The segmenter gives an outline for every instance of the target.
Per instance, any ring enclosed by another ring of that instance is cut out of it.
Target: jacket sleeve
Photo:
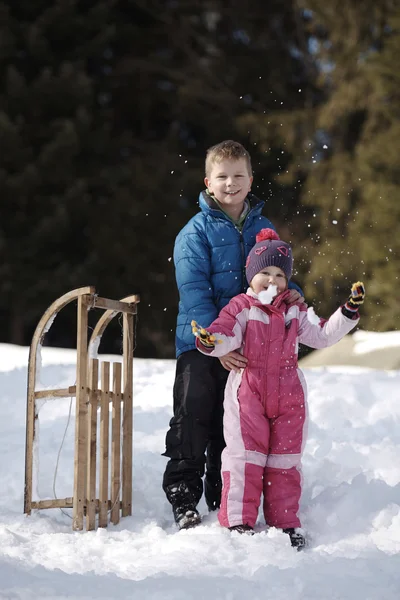
[[[299,322],[299,342],[315,349],[319,349],[331,346],[335,344],[353,329],[359,323],[359,318],[353,319],[347,317],[343,315],[341,306],[335,311],[328,320],[320,319],[318,323],[314,323],[308,318],[308,314],[304,303],[300,311]]]
[[[183,229],[177,237],[174,248],[174,259],[176,279],[180,300],[189,319],[194,319],[206,327],[217,317],[218,311],[214,300],[211,279],[211,261],[210,250],[205,234],[196,228],[188,232]]]
[[[248,313],[248,309],[241,304],[238,299],[239,297],[235,297],[229,302],[227,306],[222,309],[217,319],[207,327],[208,331],[214,334],[216,341],[214,349],[207,349],[201,344],[198,338],[196,338],[196,346],[198,350],[204,354],[217,357],[223,356],[231,351],[239,349],[242,345],[243,335],[246,328]]]

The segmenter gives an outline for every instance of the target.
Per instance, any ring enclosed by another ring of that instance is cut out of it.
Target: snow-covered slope
[[[312,547],[304,553],[297,553],[289,546],[287,536],[274,529],[266,530],[260,514],[257,536],[249,537],[230,533],[219,526],[215,514],[208,515],[203,500],[200,506],[204,519],[202,526],[192,530],[177,532],[173,524],[172,514],[161,489],[161,479],[166,460],[161,454],[171,412],[174,361],[135,359],[134,473],[133,516],[122,520],[119,526],[88,533],[72,533],[70,517],[59,510],[39,511],[29,517],[23,515],[23,502],[27,349],[0,344],[0,599],[26,600],[34,598],[69,599],[130,598],[152,600],[224,599],[317,600],[398,600],[400,588],[400,372],[371,371],[354,367],[305,370],[309,391],[310,428],[303,462],[304,490],[302,504],[303,523],[312,540]],[[68,420],[70,400],[44,402],[40,410],[39,447],[36,463],[37,484],[35,494],[40,499],[53,497],[53,482],[57,457]],[[41,383],[46,386],[65,386],[75,383],[74,352],[44,348]],[[72,496],[74,424],[71,418],[62,448],[54,491],[60,497]]]

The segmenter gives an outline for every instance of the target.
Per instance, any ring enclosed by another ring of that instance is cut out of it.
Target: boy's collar
[[[214,195],[210,193],[208,189],[206,189],[205,193],[206,191],[207,196],[211,198],[215,203],[219,209],[235,223],[240,223],[248,213],[250,210],[250,203],[247,197],[245,198],[243,206],[243,209],[237,220],[235,220],[224,210],[223,206],[217,199]]]
[[[212,196],[208,192],[205,188],[200,194],[199,199],[199,203],[200,207],[204,209],[206,207],[212,210],[222,211]],[[265,205],[265,201],[260,199],[251,192],[249,192],[246,197],[249,204],[250,212],[254,209],[261,211],[264,205]]]

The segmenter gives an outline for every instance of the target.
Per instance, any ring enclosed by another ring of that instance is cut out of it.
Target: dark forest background
[[[400,207],[400,0],[138,0],[0,0],[0,341],[28,345],[37,322],[49,304],[70,289],[93,284],[100,295],[116,299],[134,293],[140,293],[137,356],[173,357],[177,304],[172,257],[175,234],[198,209],[197,198],[203,186],[205,150],[226,138],[241,141],[252,153],[255,181],[253,191],[266,201],[265,213],[275,224],[282,238],[294,244],[297,280],[320,315],[326,316],[347,296],[352,280],[364,279],[368,295],[361,324],[364,329],[383,331],[399,328]],[[49,344],[68,347],[75,343],[74,310],[60,314],[49,335]],[[119,351],[120,331],[117,326],[107,343],[109,351]]]

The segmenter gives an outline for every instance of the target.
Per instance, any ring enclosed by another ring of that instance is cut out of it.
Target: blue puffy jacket
[[[195,215],[180,232],[175,240],[174,257],[177,284],[180,298],[176,334],[176,352],[177,356],[184,352],[195,349],[195,338],[192,332],[191,319],[195,320],[204,327],[208,326],[235,295],[245,292],[248,286],[245,275],[245,263],[248,253],[255,243],[256,234],[263,228],[275,229],[271,222],[261,214],[264,203],[251,194],[246,197],[251,206],[240,232],[233,222],[206,193],[202,192],[199,197],[200,212]],[[299,288],[293,284],[289,287]]]

